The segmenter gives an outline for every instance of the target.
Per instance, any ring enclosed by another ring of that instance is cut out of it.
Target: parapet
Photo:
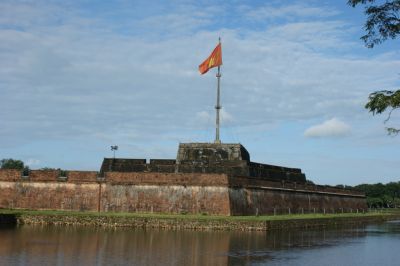
[[[150,163],[146,163],[146,159],[104,158],[99,175],[104,176],[106,172],[142,172],[165,173],[182,173],[186,174],[193,173],[224,174],[234,177],[243,177],[274,180],[279,181],[283,180],[301,183],[306,183],[306,176],[301,172],[301,169],[256,163],[250,161],[250,155],[244,146],[240,144],[202,143],[181,143],[178,150],[176,160],[166,159],[150,159]]]
[[[100,171],[100,175],[103,176],[105,172],[144,172],[146,169],[146,159],[138,159],[116,158],[104,158]]]
[[[57,180],[57,179],[60,174],[59,170],[31,170],[29,176],[29,177],[31,181],[42,182],[49,182]]]

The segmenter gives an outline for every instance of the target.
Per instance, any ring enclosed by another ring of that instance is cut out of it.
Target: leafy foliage
[[[380,183],[374,184],[363,184],[353,187],[365,193],[367,197],[367,203],[370,208],[383,208],[396,207],[400,207],[400,182],[392,182],[385,184]]]
[[[379,114],[385,111],[389,108],[390,109],[389,114],[386,120],[384,121],[387,122],[390,118],[390,116],[393,110],[400,108],[400,90],[394,91],[382,90],[384,91],[378,91],[370,94],[368,103],[364,107],[368,109],[374,114]],[[389,134],[399,134],[400,130],[395,128],[387,128]]]
[[[400,33],[400,19],[399,15],[400,7],[400,0],[386,1],[381,4],[373,5],[378,1],[372,0],[349,0],[348,4],[354,7],[359,4],[367,5],[365,8],[364,12],[367,16],[367,20],[364,26],[367,34],[360,38],[365,42],[367,47],[373,48],[375,44],[379,44],[388,39],[388,38],[395,39]]]
[[[348,4],[354,7],[358,5],[365,5],[364,13],[366,14],[367,19],[364,27],[367,33],[367,34],[361,37],[361,38],[365,43],[368,48],[373,48],[375,44],[379,44],[385,41],[389,38],[394,39],[400,35],[400,0],[385,1],[381,1],[371,0],[348,0]],[[364,107],[374,114],[379,114],[390,108],[388,118],[384,121],[387,122],[390,118],[392,111],[400,107],[400,90],[393,91],[384,90],[380,91],[377,91],[369,95],[369,101]],[[400,131],[400,129],[389,127],[391,128],[386,128],[389,134],[393,134],[397,135]]]
[[[17,160],[9,158],[10,159],[4,159],[0,160],[0,168],[3,169],[14,169],[23,170],[24,168],[24,162],[20,160]]]

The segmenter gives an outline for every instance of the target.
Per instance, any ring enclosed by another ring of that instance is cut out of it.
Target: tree
[[[369,100],[365,107],[371,111],[374,115],[379,114],[384,112],[388,109],[390,109],[389,114],[385,121],[386,123],[390,119],[391,113],[396,109],[400,108],[400,90],[394,91],[382,90],[384,91],[380,91],[374,92],[369,95]],[[389,134],[399,134],[400,130],[392,127],[388,127],[387,130]]]
[[[378,4],[376,0],[348,0],[348,4],[354,7],[358,5],[365,5],[364,13],[366,14],[367,20],[364,26],[367,34],[361,37],[361,38],[365,43],[368,48],[373,48],[375,44],[379,44],[389,39],[396,39],[400,34],[400,0],[382,1]],[[382,113],[389,109],[389,114],[385,122],[387,122],[390,118],[391,113],[396,109],[400,108],[400,90],[380,90],[370,94],[367,104],[364,107],[374,114],[373,115]],[[400,133],[400,129],[389,127],[387,130],[389,134],[396,134]]]
[[[399,15],[400,7],[400,0],[385,1],[384,3],[373,5],[378,1],[374,0],[348,0],[348,4],[354,7],[360,4],[366,5],[364,12],[367,16],[367,20],[364,27],[367,32],[368,33],[360,38],[366,43],[367,48],[373,48],[375,44],[379,44],[388,39],[388,38],[395,39],[400,33],[400,19]]]
[[[398,207],[400,204],[400,182],[392,182],[385,184],[380,183],[374,184],[363,184],[355,186],[354,188],[363,192],[366,194],[368,206],[372,208],[389,208]]]
[[[3,169],[15,169],[22,170],[24,169],[24,165],[23,161],[19,160],[15,160],[10,158],[11,159],[4,159],[0,160],[0,168]]]

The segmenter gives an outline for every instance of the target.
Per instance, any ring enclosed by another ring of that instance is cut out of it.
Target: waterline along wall
[[[237,177],[222,173],[171,173],[149,172],[106,172],[101,176],[98,172],[80,171],[67,171],[66,177],[60,177],[60,171],[49,171],[33,170],[28,177],[22,177],[20,171],[14,170],[0,170],[0,208],[49,209],[56,210],[132,212],[187,213],[217,215],[243,215],[322,212],[330,213],[363,211],[367,209],[365,197],[362,193],[348,190],[288,181],[281,181],[258,178]]]

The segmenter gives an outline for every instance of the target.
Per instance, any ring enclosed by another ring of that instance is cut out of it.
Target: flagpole
[[[215,143],[221,143],[220,136],[220,110],[222,107],[220,104],[220,79],[221,77],[220,66],[218,66],[218,70],[216,75],[217,79],[217,102],[215,107],[216,111],[216,132]],[[221,39],[219,36],[219,43],[221,43]]]

